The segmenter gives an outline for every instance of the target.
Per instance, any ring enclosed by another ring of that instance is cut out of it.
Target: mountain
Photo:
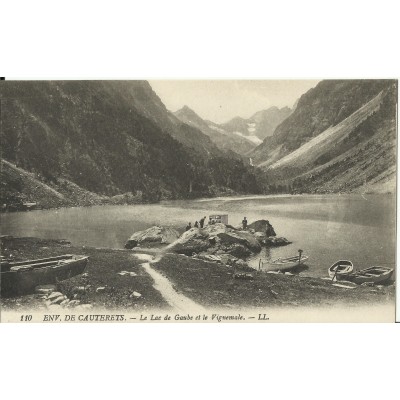
[[[284,107],[280,109],[277,107],[270,107],[269,109],[257,112],[250,119],[254,125],[254,134],[260,138],[260,139],[264,139],[265,137],[272,136],[276,127],[291,114],[292,110],[288,107]]]
[[[128,81],[128,85],[126,81],[113,81],[112,85],[113,89],[118,92],[114,95],[123,96],[128,102],[133,105],[138,112],[153,122],[167,132],[174,138],[186,146],[194,149],[200,152],[205,152],[209,154],[221,154],[212,143],[208,136],[197,129],[190,128],[165,107],[161,100],[153,90],[147,81]]]
[[[187,106],[185,106],[173,114],[181,121],[195,128],[199,129],[202,133],[206,134],[217,147],[223,150],[231,151],[243,155],[247,153],[255,148],[255,143],[249,139],[227,131],[222,128],[217,124],[210,121],[205,121],[191,109]]]
[[[287,107],[279,108],[274,106],[256,113],[251,117],[247,119],[244,119],[240,117],[236,117],[224,124],[219,125],[226,131],[237,134],[252,140],[255,144],[259,145],[263,139],[272,135],[276,127],[291,114],[292,110]]]
[[[308,192],[369,191],[393,191],[395,178],[397,82],[388,80],[327,80],[320,83],[301,97],[294,112],[276,128],[272,137],[268,137],[250,154],[255,163],[265,170],[274,189],[281,186],[281,190],[304,191]]]
[[[211,138],[211,139],[220,149],[233,151],[242,155],[246,155],[258,145],[262,143],[262,139],[273,134],[275,127],[290,115],[291,111],[287,106],[281,109],[274,107],[255,113],[251,118],[247,119],[236,117],[224,124],[219,124],[209,121],[204,120],[193,111],[187,105],[174,113],[176,117],[187,124],[200,130]]]
[[[21,179],[26,180],[31,173],[38,180],[57,192],[65,181],[74,192],[78,188],[99,196],[113,196],[128,192],[145,201],[154,201],[164,198],[181,198],[210,195],[227,192],[258,193],[262,190],[253,168],[223,152],[202,131],[184,123],[168,111],[146,81],[0,81],[1,127],[1,158],[7,161],[8,182],[14,182],[12,168],[21,169]],[[17,190],[24,190],[25,183],[17,182],[12,191],[2,186],[2,202],[7,202],[4,193],[12,193],[15,199]],[[35,201],[35,196],[32,190],[24,200]],[[2,174],[6,170],[2,162]]]

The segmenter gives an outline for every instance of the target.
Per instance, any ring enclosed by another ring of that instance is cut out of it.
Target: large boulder
[[[260,243],[257,240],[251,233],[244,231],[231,231],[229,232],[222,232],[217,235],[220,239],[222,245],[229,244],[227,245],[235,244],[239,244],[246,247],[253,252],[259,252],[261,249]]]
[[[258,252],[262,249],[256,238],[249,232],[235,230],[221,223],[209,225],[203,228],[193,228],[180,235],[182,236],[169,246],[168,249],[174,252],[187,255],[191,255],[194,253],[200,253],[206,251],[210,254],[217,254],[222,251],[237,257],[247,257],[253,252]]]
[[[267,247],[278,246],[283,246],[293,243],[283,237],[279,237],[273,236],[267,237],[265,233],[261,232],[255,232],[254,236],[260,245],[269,246]]]
[[[199,253],[208,249],[211,245],[209,239],[209,234],[206,229],[196,228],[192,228],[185,232],[171,244],[167,248],[172,251],[176,253],[188,255],[192,255],[194,253]]]
[[[263,232],[255,232],[254,235],[255,239],[261,244],[265,244],[265,242],[266,234]]]
[[[277,237],[271,236],[265,238],[264,243],[267,246],[284,246],[292,243],[292,242],[283,237]]]
[[[199,239],[192,238],[187,241],[188,242],[182,243],[183,242],[177,243],[175,243],[173,247],[169,248],[174,252],[180,254],[191,255],[194,253],[198,253],[200,252],[207,251],[209,245],[206,241]]]
[[[255,232],[265,232],[267,224],[267,220],[261,219],[263,220],[259,220],[255,221],[248,225],[248,229],[254,229]]]
[[[201,228],[202,233],[211,237],[213,236],[217,236],[220,233],[229,231],[233,230],[230,227],[222,223],[215,223],[217,224],[208,225],[202,229]]]
[[[269,224],[269,221],[262,219],[263,220],[258,220],[248,225],[248,229],[250,230],[254,230],[254,232],[261,232],[266,233],[267,226],[269,227],[269,231],[268,236],[276,236],[275,230],[271,224]]]
[[[235,243],[228,246],[227,245],[223,246],[222,247],[226,253],[238,258],[245,258],[251,255],[251,251],[246,247],[241,244]]]
[[[125,248],[130,249],[140,245],[144,245],[151,246],[157,244],[168,244],[172,243],[180,237],[179,232],[172,228],[158,226],[154,226],[145,230],[134,233],[128,240],[125,245]]]

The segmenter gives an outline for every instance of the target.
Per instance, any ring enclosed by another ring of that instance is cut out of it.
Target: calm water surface
[[[259,219],[269,219],[279,236],[284,236],[294,244],[261,252],[261,257],[274,258],[297,254],[297,249],[301,248],[310,257],[308,263],[309,268],[303,275],[326,276],[328,267],[340,258],[352,260],[356,268],[360,268],[375,265],[395,266],[395,197],[387,195],[311,195],[309,196],[264,196],[208,199],[192,201],[174,201],[151,205],[82,207],[1,214],[1,235],[32,236],[47,238],[65,238],[78,245],[121,248],[132,233],[157,224],[173,226],[179,229],[184,228],[189,221],[193,222],[204,216],[214,213],[229,213],[229,223],[238,226],[245,215],[250,222]],[[254,266],[258,265],[259,255],[250,262]]]

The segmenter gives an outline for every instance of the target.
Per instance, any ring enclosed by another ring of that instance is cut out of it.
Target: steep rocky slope
[[[251,118],[247,119],[236,117],[224,124],[218,124],[211,121],[204,120],[193,111],[187,105],[173,114],[182,121],[191,126],[197,128],[210,137],[211,139],[220,149],[233,151],[242,155],[247,155],[258,145],[262,143],[262,139],[272,135],[277,125],[290,115],[291,111],[287,106],[281,109],[274,107],[255,113]]]
[[[290,117],[277,127],[273,137],[266,139],[252,154],[258,165],[266,171],[272,190],[301,192],[376,191],[393,191],[395,180],[397,82],[391,81],[355,81],[324,81],[301,97],[297,109]]]
[[[379,92],[388,87],[394,81],[380,80],[326,80],[319,83],[315,88],[311,89],[300,97],[295,111],[279,125],[275,129],[273,136],[265,139],[262,144],[253,151],[252,156],[257,165],[272,158],[279,159],[295,150],[330,127],[335,126],[376,96]]]
[[[48,208],[79,205],[90,205],[101,204],[109,200],[105,196],[101,196],[81,188],[72,182],[65,179],[59,179],[55,182],[49,183],[42,182],[36,174],[28,172],[4,160],[1,160],[0,171],[0,183],[1,187],[0,194],[0,205],[12,205],[16,207],[26,202],[35,202],[39,207]]]
[[[226,131],[249,138],[257,145],[261,143],[264,138],[271,136],[274,132],[275,128],[291,114],[292,110],[287,107],[279,108],[274,106],[256,113],[251,118],[245,119],[238,117],[234,118],[226,123],[219,125]]]
[[[154,201],[164,198],[178,198],[212,194],[227,191],[258,193],[261,189],[252,167],[244,165],[241,160],[232,158],[217,148],[207,135],[181,121],[168,111],[146,81],[0,81],[1,123],[1,157],[28,172],[35,173],[46,185],[60,179],[67,179],[85,190],[101,195],[112,196],[127,192],[141,195],[143,201]]]
[[[217,147],[223,150],[229,150],[239,154],[243,155],[255,148],[256,144],[246,137],[235,134],[225,130],[219,125],[209,121],[204,120],[192,110],[188,106],[184,106],[183,108],[175,112],[174,114],[178,119],[187,124],[198,129],[209,137]]]
[[[132,104],[137,111],[160,127],[181,143],[188,147],[200,152],[205,152],[211,155],[219,153],[213,145],[207,136],[197,129],[190,128],[165,107],[161,100],[153,90],[147,81],[115,81],[107,83],[114,90],[116,96],[123,96],[128,103]]]

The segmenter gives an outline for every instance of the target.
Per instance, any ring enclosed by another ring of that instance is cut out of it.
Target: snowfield
[[[249,123],[247,124],[248,128],[248,132],[250,133],[254,133],[256,130],[256,123]]]
[[[241,132],[235,131],[234,134],[242,137],[252,142],[257,145],[261,144],[263,141],[261,139],[254,135],[243,135]]]

